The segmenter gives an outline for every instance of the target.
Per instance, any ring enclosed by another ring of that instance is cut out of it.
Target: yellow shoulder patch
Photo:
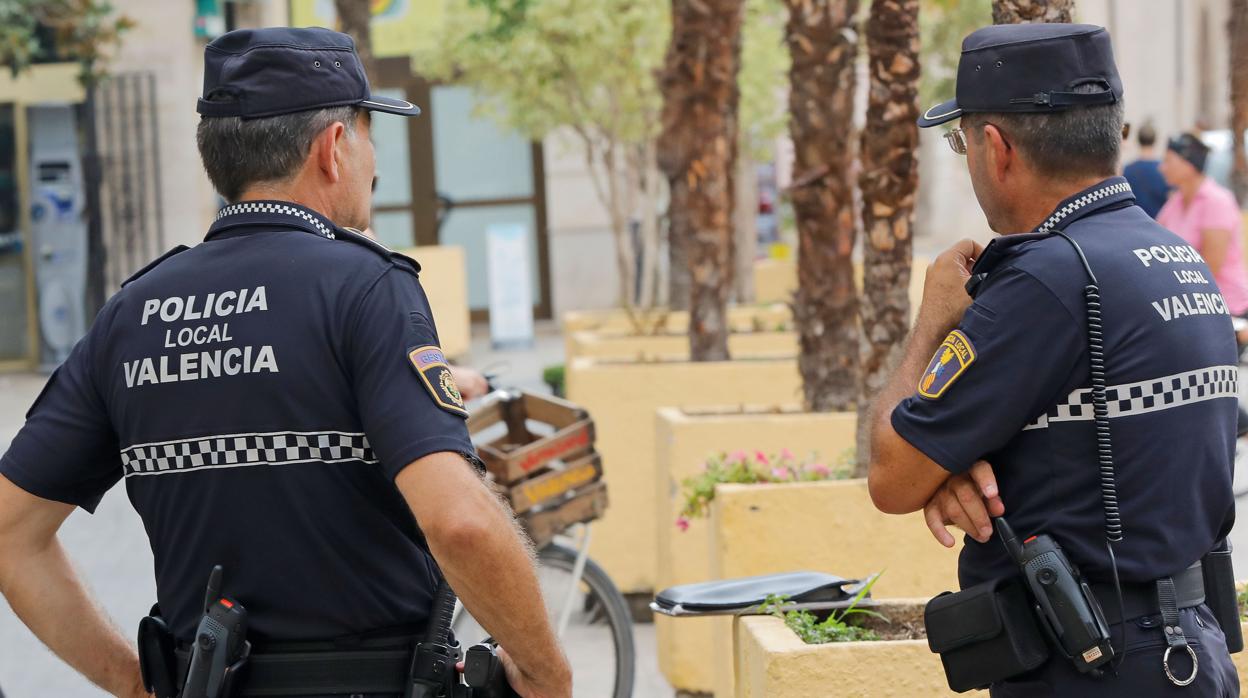
[[[437,346],[429,345],[408,350],[408,357],[413,367],[438,406],[447,411],[462,417],[468,416],[464,401],[451,373],[450,367],[441,349]]]
[[[929,399],[939,399],[947,390],[966,370],[976,360],[976,352],[970,340],[959,330],[954,330],[946,338],[937,350],[921,379],[918,388],[919,395]]]

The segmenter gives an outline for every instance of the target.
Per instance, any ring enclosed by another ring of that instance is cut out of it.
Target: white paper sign
[[[534,336],[532,290],[527,226],[522,223],[503,223],[488,226],[486,230],[489,291],[489,305],[491,338],[494,345],[532,345]]]

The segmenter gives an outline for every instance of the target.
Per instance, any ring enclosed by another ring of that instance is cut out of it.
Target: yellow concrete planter
[[[711,509],[711,578],[720,579],[797,570],[816,570],[852,577],[884,572],[871,594],[877,598],[910,597],[929,598],[945,590],[957,589],[957,551],[941,547],[928,532],[921,512],[903,516],[884,515],[876,510],[870,500],[865,479],[806,483],[753,485],[719,485]],[[716,696],[732,696],[732,633],[725,619],[716,619],[713,631],[713,667]]]
[[[792,408],[758,411],[662,408],[658,410],[656,422],[657,461],[656,498],[660,505],[658,519],[658,561],[656,589],[717,578],[711,568],[712,527],[707,519],[692,519],[686,532],[677,530],[674,523],[683,504],[680,488],[682,480],[701,471],[708,454],[741,450],[775,453],[786,447],[801,457],[815,450],[826,462],[834,461],[841,453],[854,446],[856,415],[852,413],[808,413]],[[655,617],[659,665],[669,683],[678,690],[693,692],[712,692],[714,681],[711,660],[716,628],[715,619]]]
[[[763,259],[754,263],[753,271],[754,300],[759,303],[790,302],[797,285],[796,261],[791,260]]]
[[[833,695],[839,698],[938,698],[958,696],[986,696],[987,692],[955,693],[948,688],[939,657],[930,651],[925,640],[862,642],[807,645],[776,617],[748,616],[736,619],[733,635],[735,640],[735,693],[736,698],[825,698]]]
[[[842,643],[807,645],[775,617],[748,616],[734,619],[734,693],[728,694],[740,698],[759,698],[777,696],[788,698],[823,698],[827,696],[842,698],[891,698],[972,696],[981,698],[988,695],[985,690],[959,694],[948,690],[939,657],[930,651],[925,640]],[[1231,656],[1241,677],[1248,677],[1248,651]],[[1242,683],[1239,696],[1248,696],[1248,683]],[[1243,631],[1248,635],[1248,623],[1242,623]]]
[[[421,284],[429,300],[443,350],[449,357],[459,357],[467,354],[470,348],[470,332],[471,328],[466,269],[465,252],[461,246],[422,246],[399,251],[421,263]]]
[[[689,336],[683,333],[665,333],[654,335],[642,335],[588,331],[568,332],[565,336],[565,348],[567,357],[585,357],[599,359],[632,360],[638,361],[659,359],[676,360],[687,360],[689,356]],[[790,331],[776,332],[764,331],[760,332],[734,332],[729,335],[729,352],[732,357],[763,358],[773,356],[787,357],[795,355],[799,349],[797,333]]]
[[[765,259],[754,263],[753,276],[755,300],[759,303],[790,302],[797,287],[797,275],[796,262],[792,260]],[[921,299],[926,270],[930,263],[926,258],[914,257],[912,264],[911,281],[909,287],[912,317]],[[862,284],[863,265],[859,262],[854,265],[855,283],[861,290]]]
[[[734,330],[752,331],[758,329],[773,329],[779,326],[792,323],[791,311],[785,302],[744,306],[733,306],[728,309],[730,327]],[[562,323],[565,332],[584,331],[588,330],[611,333],[632,333],[636,331],[625,312],[619,308],[607,310],[571,311],[563,314]],[[656,309],[646,314],[647,322],[657,325],[654,330],[670,333],[681,334],[687,332],[689,320],[688,311],[671,311]]]
[[[665,361],[645,363],[598,361],[583,358],[570,361],[566,375],[568,399],[586,408],[596,422],[596,445],[601,455],[611,503],[604,518],[594,524],[591,554],[608,572],[622,592],[650,592],[655,589],[657,527],[666,510],[656,498],[655,412],[660,406],[739,405],[743,396],[760,405],[791,403],[800,399],[800,379],[795,358],[707,362]]]

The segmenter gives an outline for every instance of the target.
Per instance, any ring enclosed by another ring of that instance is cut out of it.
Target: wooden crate
[[[475,410],[468,420],[469,431],[480,441],[480,434],[501,424],[506,427],[502,435],[478,444],[478,453],[499,490],[507,499],[538,547],[545,545],[551,538],[572,525],[590,521],[601,516],[607,504],[606,489],[602,479],[602,462],[594,447],[594,423],[585,410],[563,399],[527,393],[510,393]],[[553,432],[548,435],[533,434],[530,421],[546,425]]]

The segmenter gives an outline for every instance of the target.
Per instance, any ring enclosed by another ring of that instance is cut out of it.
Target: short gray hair
[[[254,119],[243,119],[239,117],[202,117],[197,130],[197,143],[204,168],[215,189],[230,203],[237,201],[246,189],[256,184],[285,181],[294,176],[303,164],[317,135],[336,122],[342,122],[349,133],[354,133],[359,107],[341,106]]]
[[[1124,117],[1124,105],[1121,99],[1111,104],[1080,107],[1049,113],[990,113],[969,115],[973,126],[987,122],[999,126],[1008,138],[1041,175],[1061,180],[1092,176],[1110,177],[1116,174],[1120,155]],[[1102,92],[1104,85],[1088,84],[1074,87],[1073,91],[1079,93]]]

